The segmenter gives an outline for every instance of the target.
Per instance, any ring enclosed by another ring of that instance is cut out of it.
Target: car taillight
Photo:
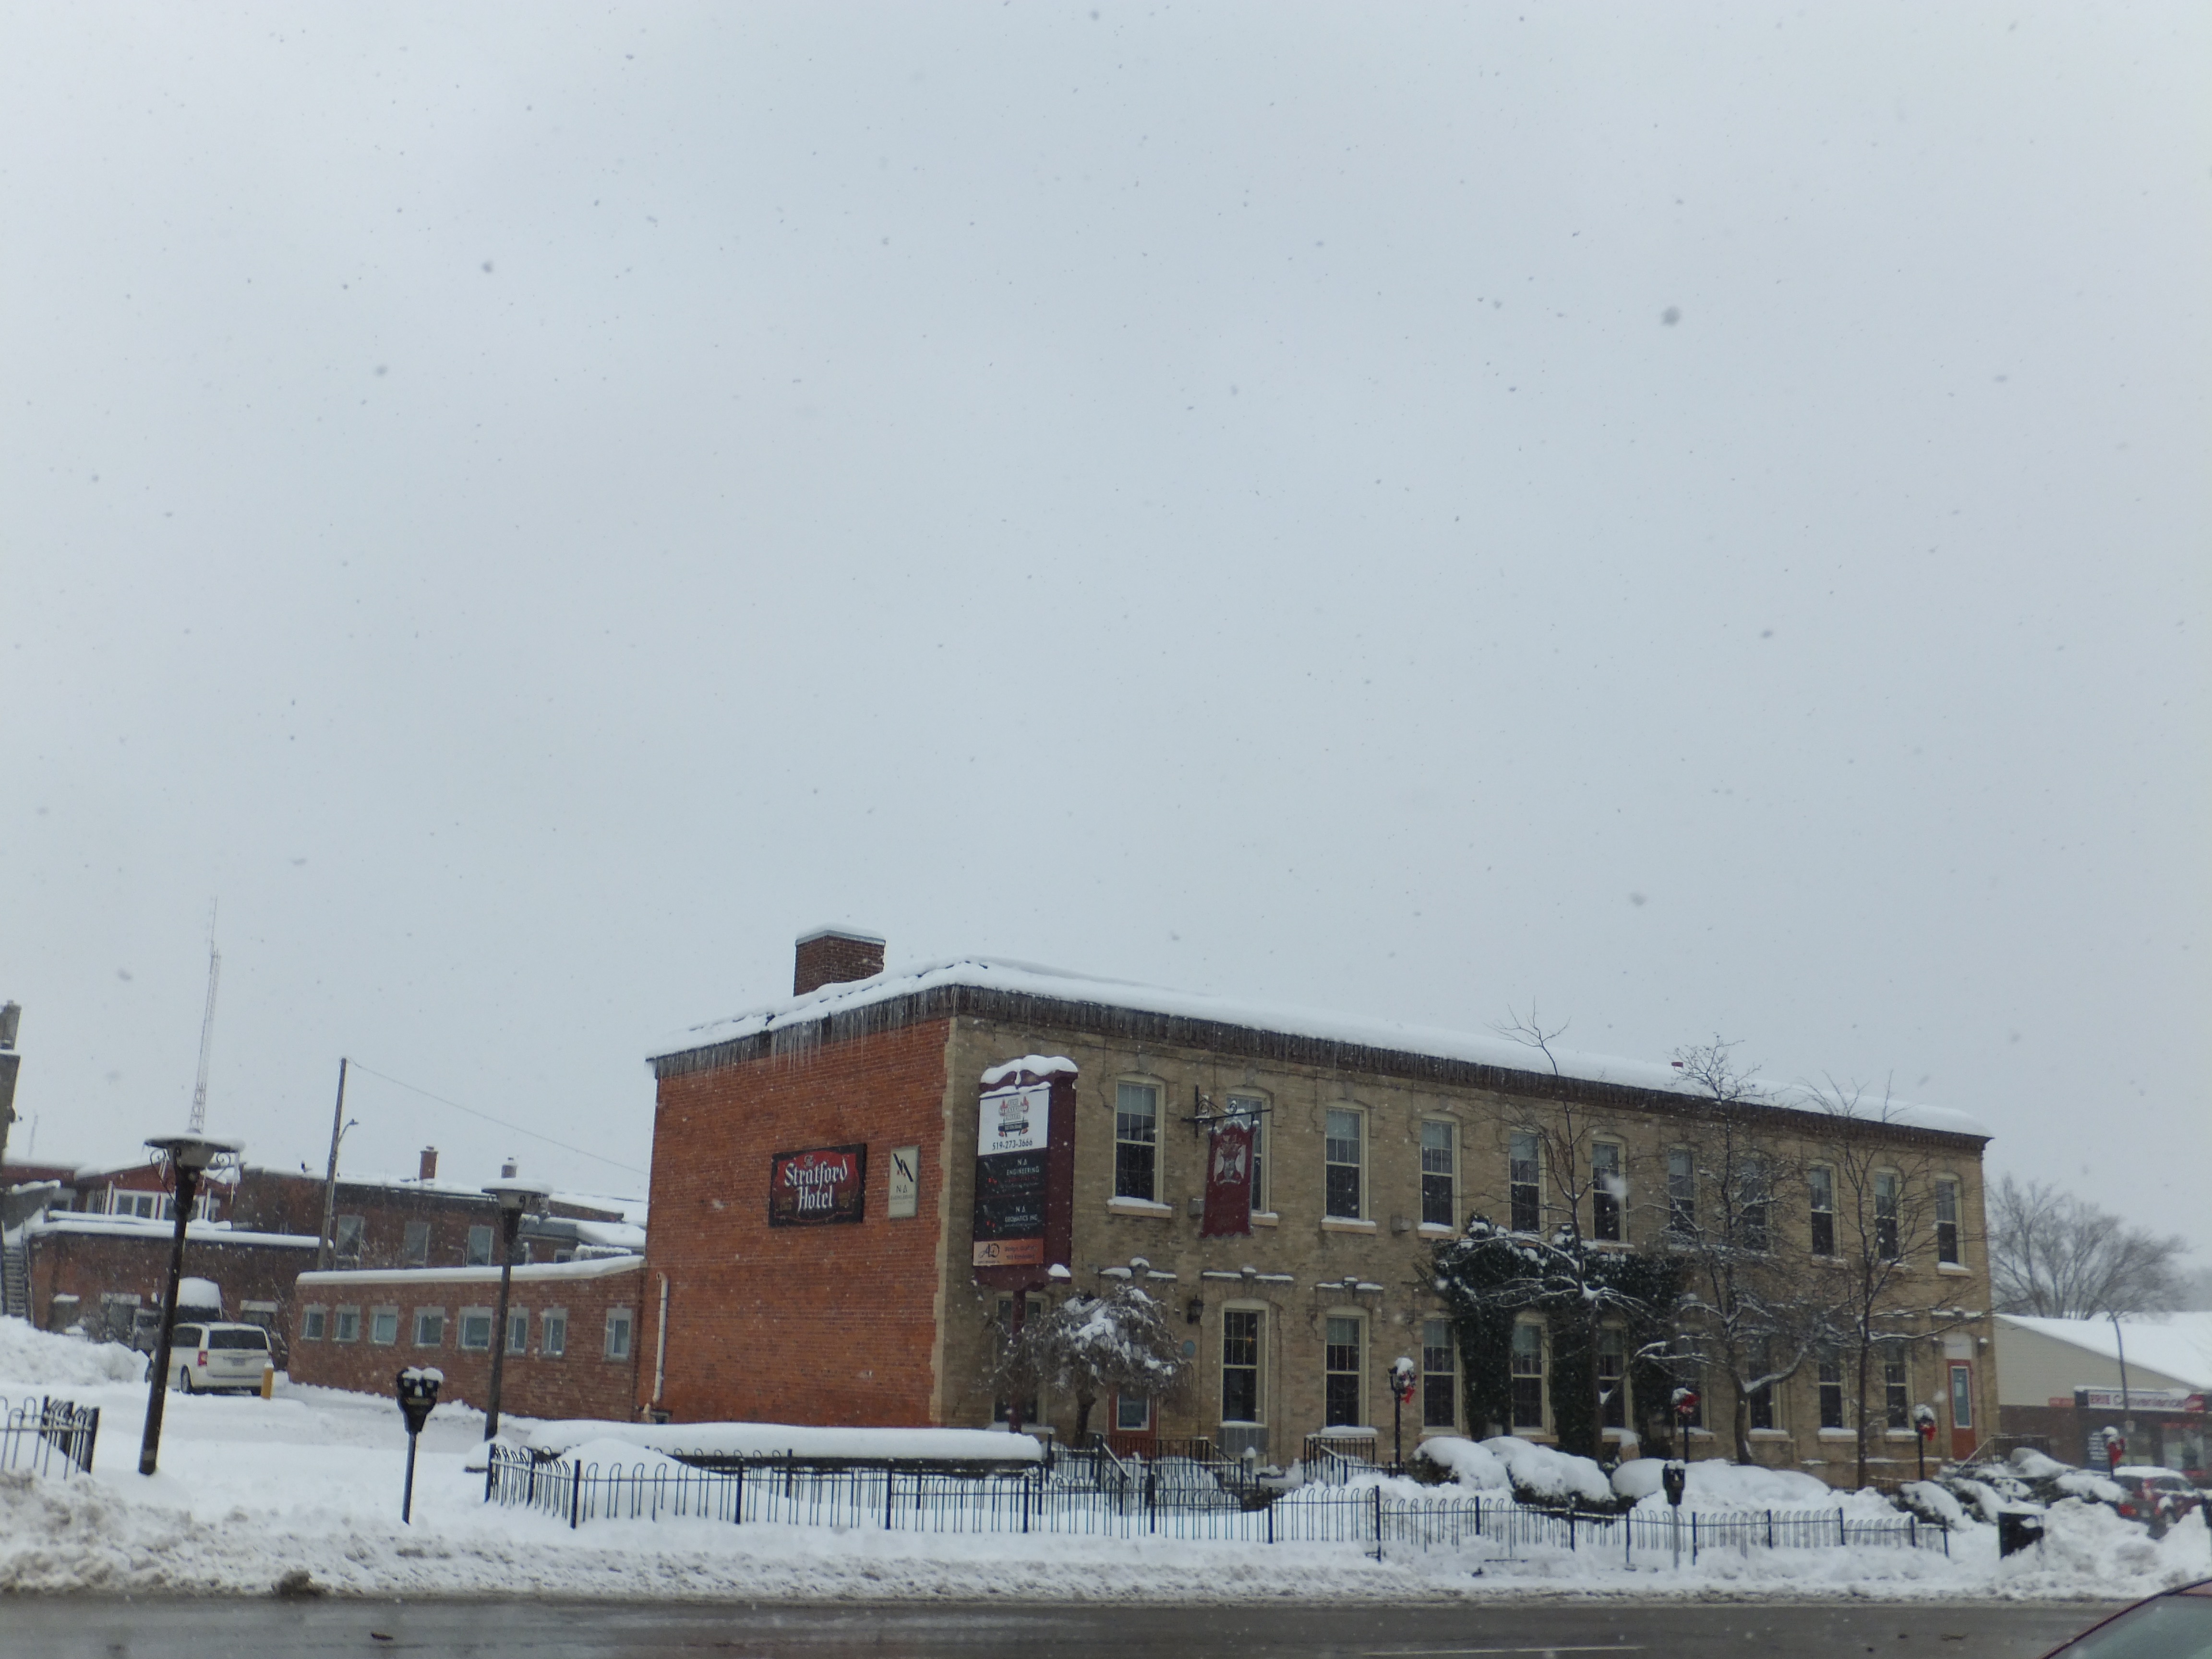
[[[197,1356],[197,1364],[204,1369],[208,1362],[208,1358],[205,1351],[201,1351]]]

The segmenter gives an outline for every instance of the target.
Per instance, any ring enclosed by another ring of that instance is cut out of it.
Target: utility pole
[[[211,906],[210,937],[210,969],[195,1087],[188,1127],[193,1135],[204,1133],[207,1091],[211,1054],[212,1026],[216,1011],[221,957],[215,941],[215,912]]]
[[[349,1060],[342,1056],[329,1154],[316,1267],[319,1272],[329,1268],[332,1251],[336,1180],[341,1139],[346,1127],[343,1119],[343,1106]]]
[[[4,1164],[9,1129],[16,1116],[13,1105],[21,1058],[15,1048],[21,1013],[20,1005],[11,1000],[0,1006],[0,1164]]]

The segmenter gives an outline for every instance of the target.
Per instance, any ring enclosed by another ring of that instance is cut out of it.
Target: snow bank
[[[671,1454],[696,1453],[722,1457],[796,1455],[801,1459],[885,1459],[1005,1462],[1042,1461],[1042,1444],[1031,1436],[970,1429],[818,1427],[770,1424],[720,1423],[646,1425],[580,1419],[544,1423],[532,1429],[528,1443],[532,1449],[562,1452],[588,1443],[617,1443],[632,1448]]]
[[[2015,1473],[2026,1480],[2053,1479],[2074,1472],[2073,1466],[2066,1465],[2033,1448],[2022,1446],[2014,1449],[2010,1455],[2009,1461]]]
[[[1962,1525],[1966,1518],[1963,1508],[1953,1493],[1934,1482],[1922,1480],[1904,1483],[1899,1489],[1899,1497],[1909,1510],[1923,1518],[1948,1526]]]
[[[143,1382],[146,1376],[146,1358],[121,1344],[99,1343],[38,1330],[19,1317],[0,1317],[0,1394],[11,1386],[46,1389],[110,1382]]]
[[[1480,1443],[1480,1448],[1504,1467],[1516,1494],[1537,1502],[1577,1500],[1611,1509],[1615,1495],[1609,1480],[1595,1462],[1514,1437],[1495,1437]]]
[[[1440,1436],[1425,1439],[1416,1448],[1415,1457],[1430,1462],[1462,1486],[1477,1490],[1505,1491],[1512,1485],[1506,1466],[1492,1452],[1465,1437]]]
[[[2212,1576],[2212,1540],[2201,1510],[2191,1513],[2160,1540],[2152,1541],[2145,1527],[2126,1520],[2103,1504],[2069,1499],[2054,1505],[2044,1516],[2045,1535],[2042,1544],[1999,1562],[1994,1587],[2002,1592],[2048,1595],[2137,1597]]]

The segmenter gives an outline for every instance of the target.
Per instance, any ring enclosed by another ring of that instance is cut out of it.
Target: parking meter
[[[1686,1470],[1686,1465],[1679,1462],[1669,1461],[1662,1467],[1662,1485],[1669,1504],[1677,1508],[1682,1504],[1685,1492]]]
[[[398,1372],[395,1382],[396,1395],[408,1432],[408,1454],[403,1498],[403,1523],[411,1524],[411,1496],[418,1436],[436,1403],[444,1376],[437,1368],[410,1367]]]

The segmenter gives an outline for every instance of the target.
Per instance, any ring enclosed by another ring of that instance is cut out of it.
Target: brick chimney
[[[419,1157],[418,1179],[426,1183],[434,1181],[436,1177],[438,1158],[438,1151],[434,1146],[422,1149]]]
[[[837,928],[822,928],[799,937],[796,941],[793,995],[803,995],[824,985],[869,979],[884,972],[885,940],[878,937]]]

